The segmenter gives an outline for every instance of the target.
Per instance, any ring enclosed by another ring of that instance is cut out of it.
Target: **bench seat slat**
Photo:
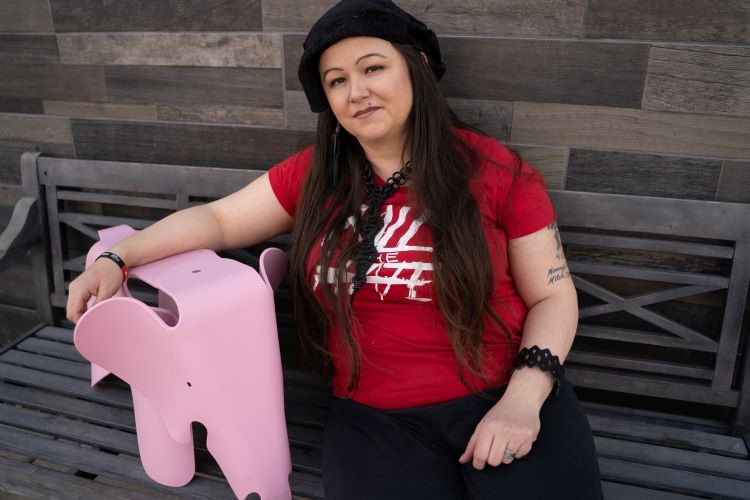
[[[603,457],[631,460],[643,463],[662,466],[700,473],[712,474],[716,476],[747,481],[750,489],[750,460],[743,458],[733,458],[701,452],[651,444],[635,442],[599,436],[595,436],[595,442],[598,456]]]
[[[33,464],[16,461],[0,456],[0,491],[8,491],[25,497],[36,498],[59,498],[60,493],[64,492],[67,499],[82,500],[86,499],[117,500],[152,500],[156,498],[167,500],[178,500],[184,496],[153,491],[148,494],[109,485],[98,481],[94,481]]]
[[[603,480],[622,482],[670,490],[679,493],[710,496],[728,499],[747,500],[748,483],[742,481],[695,473],[664,467],[649,465],[628,461],[601,457],[598,461]]]
[[[135,430],[135,422],[132,410],[120,408],[89,401],[36,388],[19,386],[0,382],[0,401],[21,405],[63,415],[98,424],[126,430]]]
[[[60,375],[55,375],[37,371],[0,362],[0,380],[5,380],[34,387],[52,390],[65,395],[84,398],[90,401],[94,401],[128,409],[132,408],[132,399],[129,390],[105,385],[91,388],[90,383],[77,379]]]
[[[76,350],[74,346],[69,344],[32,337],[21,342],[17,347],[20,350],[34,353],[47,355],[76,362],[83,364],[88,363],[86,359]]]
[[[75,444],[43,437],[16,429],[0,428],[0,440],[3,444],[3,448],[19,453],[41,458],[49,462],[72,466],[77,469],[92,474],[102,474],[131,481],[152,487],[155,489],[169,492],[168,487],[152,481],[145,473],[139,460],[135,458],[125,459],[124,455],[115,455],[90,448],[81,447]],[[234,498],[228,486],[224,488],[217,488],[215,481],[197,477],[180,491],[198,498]]]
[[[12,364],[47,372],[60,374],[66,376],[83,380],[90,381],[91,369],[87,364],[82,363],[19,350],[13,350],[4,354],[1,358],[4,363]]]
[[[748,450],[742,438],[715,434],[702,431],[694,431],[672,427],[665,425],[631,421],[606,416],[589,414],[588,417],[593,433],[597,435],[629,440],[636,440],[656,444],[666,445],[691,450],[701,450],[714,454],[743,459],[748,459]]]
[[[693,500],[700,497],[639,487],[627,484],[617,483],[609,481],[602,481],[602,485],[603,495],[605,500]]]

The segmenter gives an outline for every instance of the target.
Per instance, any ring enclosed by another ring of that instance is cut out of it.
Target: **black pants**
[[[478,423],[497,400],[502,391],[490,391],[491,399],[473,395],[437,405],[401,410],[378,410],[347,400],[332,398],[324,435],[323,456],[325,496],[330,500],[405,499],[411,500],[498,499],[543,499],[600,500],[602,496],[596,455],[590,428],[569,382],[564,380],[559,395],[549,397],[540,411],[541,431],[529,454],[506,465],[476,470],[470,462],[462,465],[458,461]]]

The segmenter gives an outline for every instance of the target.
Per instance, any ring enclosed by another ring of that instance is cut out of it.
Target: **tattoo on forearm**
[[[553,231],[556,243],[556,253],[555,257],[559,262],[560,265],[549,268],[547,276],[548,278],[548,285],[552,285],[558,281],[571,276],[565,259],[563,247],[558,227],[557,222],[553,222],[547,226],[548,230]]]

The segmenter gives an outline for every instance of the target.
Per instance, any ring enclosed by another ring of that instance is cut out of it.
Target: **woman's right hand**
[[[122,272],[117,264],[109,259],[103,258],[97,260],[80,275],[70,283],[68,291],[68,299],[66,307],[66,318],[76,324],[86,310],[88,302],[92,296],[96,297],[94,305],[116,294],[122,285]]]

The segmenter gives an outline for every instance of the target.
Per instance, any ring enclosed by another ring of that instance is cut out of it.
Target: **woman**
[[[601,498],[598,471],[590,429],[560,366],[570,348],[577,324],[576,294],[565,263],[553,210],[540,176],[508,149],[458,121],[436,85],[444,70],[435,33],[388,0],[343,0],[316,22],[306,39],[298,73],[312,110],[319,113],[316,144],[280,163],[240,191],[209,204],[177,212],[118,244],[69,285],[68,318],[76,322],[92,294],[98,302],[118,291],[122,261],[134,266],[195,248],[228,249],[248,246],[292,230],[291,277],[297,322],[304,346],[332,374],[333,394],[324,437],[323,456],[326,497],[335,499],[394,498]]]

